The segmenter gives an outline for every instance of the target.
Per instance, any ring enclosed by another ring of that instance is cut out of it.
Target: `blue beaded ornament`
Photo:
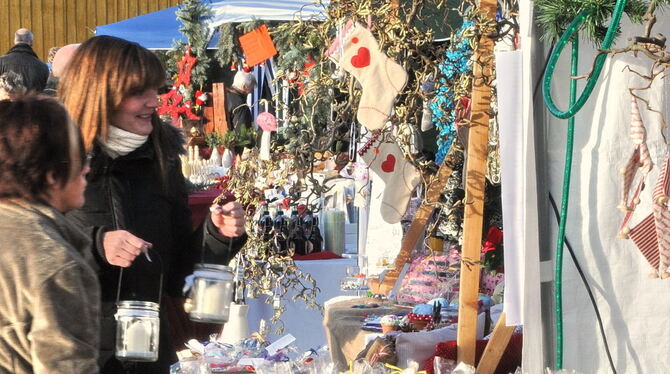
[[[466,34],[473,34],[474,22],[470,20],[465,20],[452,39],[453,43],[445,53],[444,61],[438,64],[440,75],[437,80],[437,90],[429,105],[433,115],[433,122],[438,130],[437,146],[438,150],[435,160],[438,164],[442,163],[456,135],[455,117],[455,110],[456,104],[461,97],[457,95],[455,87],[459,85],[462,77],[468,77],[472,71],[472,64],[471,59],[473,52],[469,38],[465,37]]]

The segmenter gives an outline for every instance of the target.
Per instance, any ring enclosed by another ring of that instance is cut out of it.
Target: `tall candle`
[[[198,312],[205,314],[216,315],[224,314],[224,310],[228,308],[230,301],[225,297],[227,293],[225,289],[227,285],[219,283],[214,283],[207,286],[197,307]]]
[[[337,210],[326,211],[324,220],[325,232],[325,249],[337,254],[342,254],[344,250],[344,238],[345,234],[344,227],[344,222],[345,216],[343,211]]]
[[[127,352],[147,353],[151,351],[150,349],[151,331],[152,333],[151,323],[140,320],[135,320],[137,321],[131,322],[124,335],[124,345]]]

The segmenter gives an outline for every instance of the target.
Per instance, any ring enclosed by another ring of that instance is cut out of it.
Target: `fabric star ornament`
[[[157,110],[157,114],[162,115],[166,114],[171,116],[173,124],[178,125],[179,113],[179,104],[183,101],[183,96],[179,94],[175,88],[171,88],[167,93],[160,95],[160,99],[161,105]]]
[[[360,149],[359,154],[367,164],[372,171],[382,178],[385,183],[385,187],[382,199],[381,210],[382,219],[389,223],[398,223],[404,215],[411,197],[412,193],[421,180],[419,171],[410,163],[406,161],[401,149],[396,143],[392,142],[384,141],[381,136],[374,136]]]
[[[192,71],[193,67],[197,64],[197,58],[191,55],[191,48],[188,46],[184,55],[181,60],[177,63],[178,69],[177,79],[174,84],[175,87],[179,87],[180,85],[189,86],[191,85]]]
[[[357,118],[359,122],[371,131],[383,128],[392,113],[395,99],[407,83],[408,76],[406,71],[397,63],[386,56],[379,48],[378,44],[370,30],[359,24],[349,21],[335,39],[326,52],[327,56],[356,78],[361,85],[363,89],[357,113]]]

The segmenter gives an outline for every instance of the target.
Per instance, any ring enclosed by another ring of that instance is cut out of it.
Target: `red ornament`
[[[206,102],[208,98],[207,94],[201,91],[197,91],[195,94],[195,102],[197,106],[201,106],[206,103]]]
[[[177,76],[177,82],[176,80],[173,87],[178,87],[183,84],[185,86],[191,86],[192,72],[193,67],[197,64],[197,58],[191,55],[191,50],[190,46],[188,46],[184,55],[181,60],[177,63],[179,70]]]
[[[161,105],[157,110],[158,115],[167,114],[171,116],[174,125],[180,126],[179,118],[184,117],[190,120],[200,120],[201,118],[193,113],[191,107],[193,102],[189,101],[183,102],[184,98],[179,92],[179,87],[184,86],[191,86],[192,70],[197,63],[197,58],[191,55],[191,49],[189,45],[183,57],[178,63],[179,70],[172,89],[160,97]],[[198,99],[199,95],[196,94],[196,105]]]
[[[503,238],[503,232],[496,227],[491,227],[489,230],[481,252],[484,253],[496,250],[497,245],[501,243]]]
[[[457,127],[462,125],[464,121],[466,121],[470,118],[471,110],[471,99],[467,97],[461,97],[456,104],[455,111],[456,115],[455,124]]]

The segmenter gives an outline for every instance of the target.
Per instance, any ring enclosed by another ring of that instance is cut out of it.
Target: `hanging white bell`
[[[231,303],[228,322],[225,323],[221,333],[220,342],[234,345],[247,338],[249,334],[248,331],[248,322],[247,315],[248,317],[249,306],[245,304],[241,304]]]

